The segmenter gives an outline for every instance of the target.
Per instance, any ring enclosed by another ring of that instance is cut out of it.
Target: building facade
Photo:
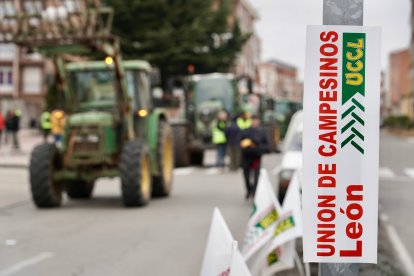
[[[259,81],[259,85],[261,92],[267,94],[275,99],[287,99],[297,101],[302,101],[303,95],[303,85],[298,79],[298,72],[297,68],[293,66],[283,62],[275,60],[271,60],[260,64],[258,68]]]
[[[256,11],[247,0],[232,0],[232,14],[229,19],[229,24],[233,25],[237,19],[241,32],[245,34],[250,34],[250,37],[244,46],[236,61],[234,70],[236,75],[242,75],[250,77],[255,83],[254,89],[258,92],[257,89],[258,72],[257,71],[261,56],[261,40],[255,32],[255,23],[259,18]]]
[[[40,113],[43,107],[43,103],[46,92],[45,82],[46,68],[45,60],[39,54],[28,54],[19,47],[12,44],[0,44],[0,112],[5,113],[9,110],[19,109],[22,113],[21,124],[23,128],[28,127],[31,120],[37,120]]]
[[[413,119],[413,98],[410,92],[410,50],[408,49],[398,51],[390,53],[389,78],[390,100],[390,113],[397,115],[406,115]]]

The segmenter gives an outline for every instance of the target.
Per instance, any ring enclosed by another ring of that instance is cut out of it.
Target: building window
[[[0,66],[0,94],[9,94],[13,92],[13,70],[12,66]]]
[[[23,70],[23,90],[24,94],[36,95],[40,95],[41,94],[42,82],[42,68],[38,67],[30,66],[32,67],[25,67]]]

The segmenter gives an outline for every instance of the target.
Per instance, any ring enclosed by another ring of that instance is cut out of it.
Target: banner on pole
[[[378,199],[379,129],[380,79],[380,28],[374,27],[342,26],[309,26],[307,32],[306,66],[305,75],[303,153],[303,181],[302,186],[304,237],[304,262],[377,263]]]

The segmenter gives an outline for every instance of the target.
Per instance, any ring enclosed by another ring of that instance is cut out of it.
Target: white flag
[[[269,276],[273,275],[278,272],[285,270],[294,268],[295,243],[296,244],[295,240],[292,240],[278,247],[269,254],[268,255],[262,270],[261,276]]]
[[[230,276],[251,276],[251,274],[239,250],[237,241],[233,241],[233,250],[231,262],[230,271]]]
[[[278,220],[281,210],[280,204],[276,198],[274,191],[272,187],[266,170],[262,169],[260,175],[254,199],[253,211],[248,223],[243,245],[242,252],[243,257],[247,260],[271,239],[275,230],[276,221]]]
[[[232,259],[232,251],[233,243],[234,239],[220,212],[218,208],[215,208],[210,229],[206,248],[204,256],[203,263],[200,275],[203,276],[210,276],[229,275],[230,267]]]
[[[301,200],[299,180],[300,178],[299,173],[296,172],[293,176],[291,180],[284,200],[282,209],[283,211],[277,222],[269,248],[271,251],[283,244],[287,242],[295,239],[303,235],[302,215],[301,204]]]

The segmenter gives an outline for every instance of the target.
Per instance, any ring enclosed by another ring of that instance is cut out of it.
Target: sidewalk
[[[18,134],[20,146],[20,150],[13,149],[11,142],[10,140],[8,145],[4,145],[4,137],[0,137],[3,139],[1,144],[0,151],[0,167],[13,168],[28,168],[30,159],[30,154],[33,148],[37,145],[43,143],[43,138],[40,131],[36,130],[26,129],[21,129]]]

